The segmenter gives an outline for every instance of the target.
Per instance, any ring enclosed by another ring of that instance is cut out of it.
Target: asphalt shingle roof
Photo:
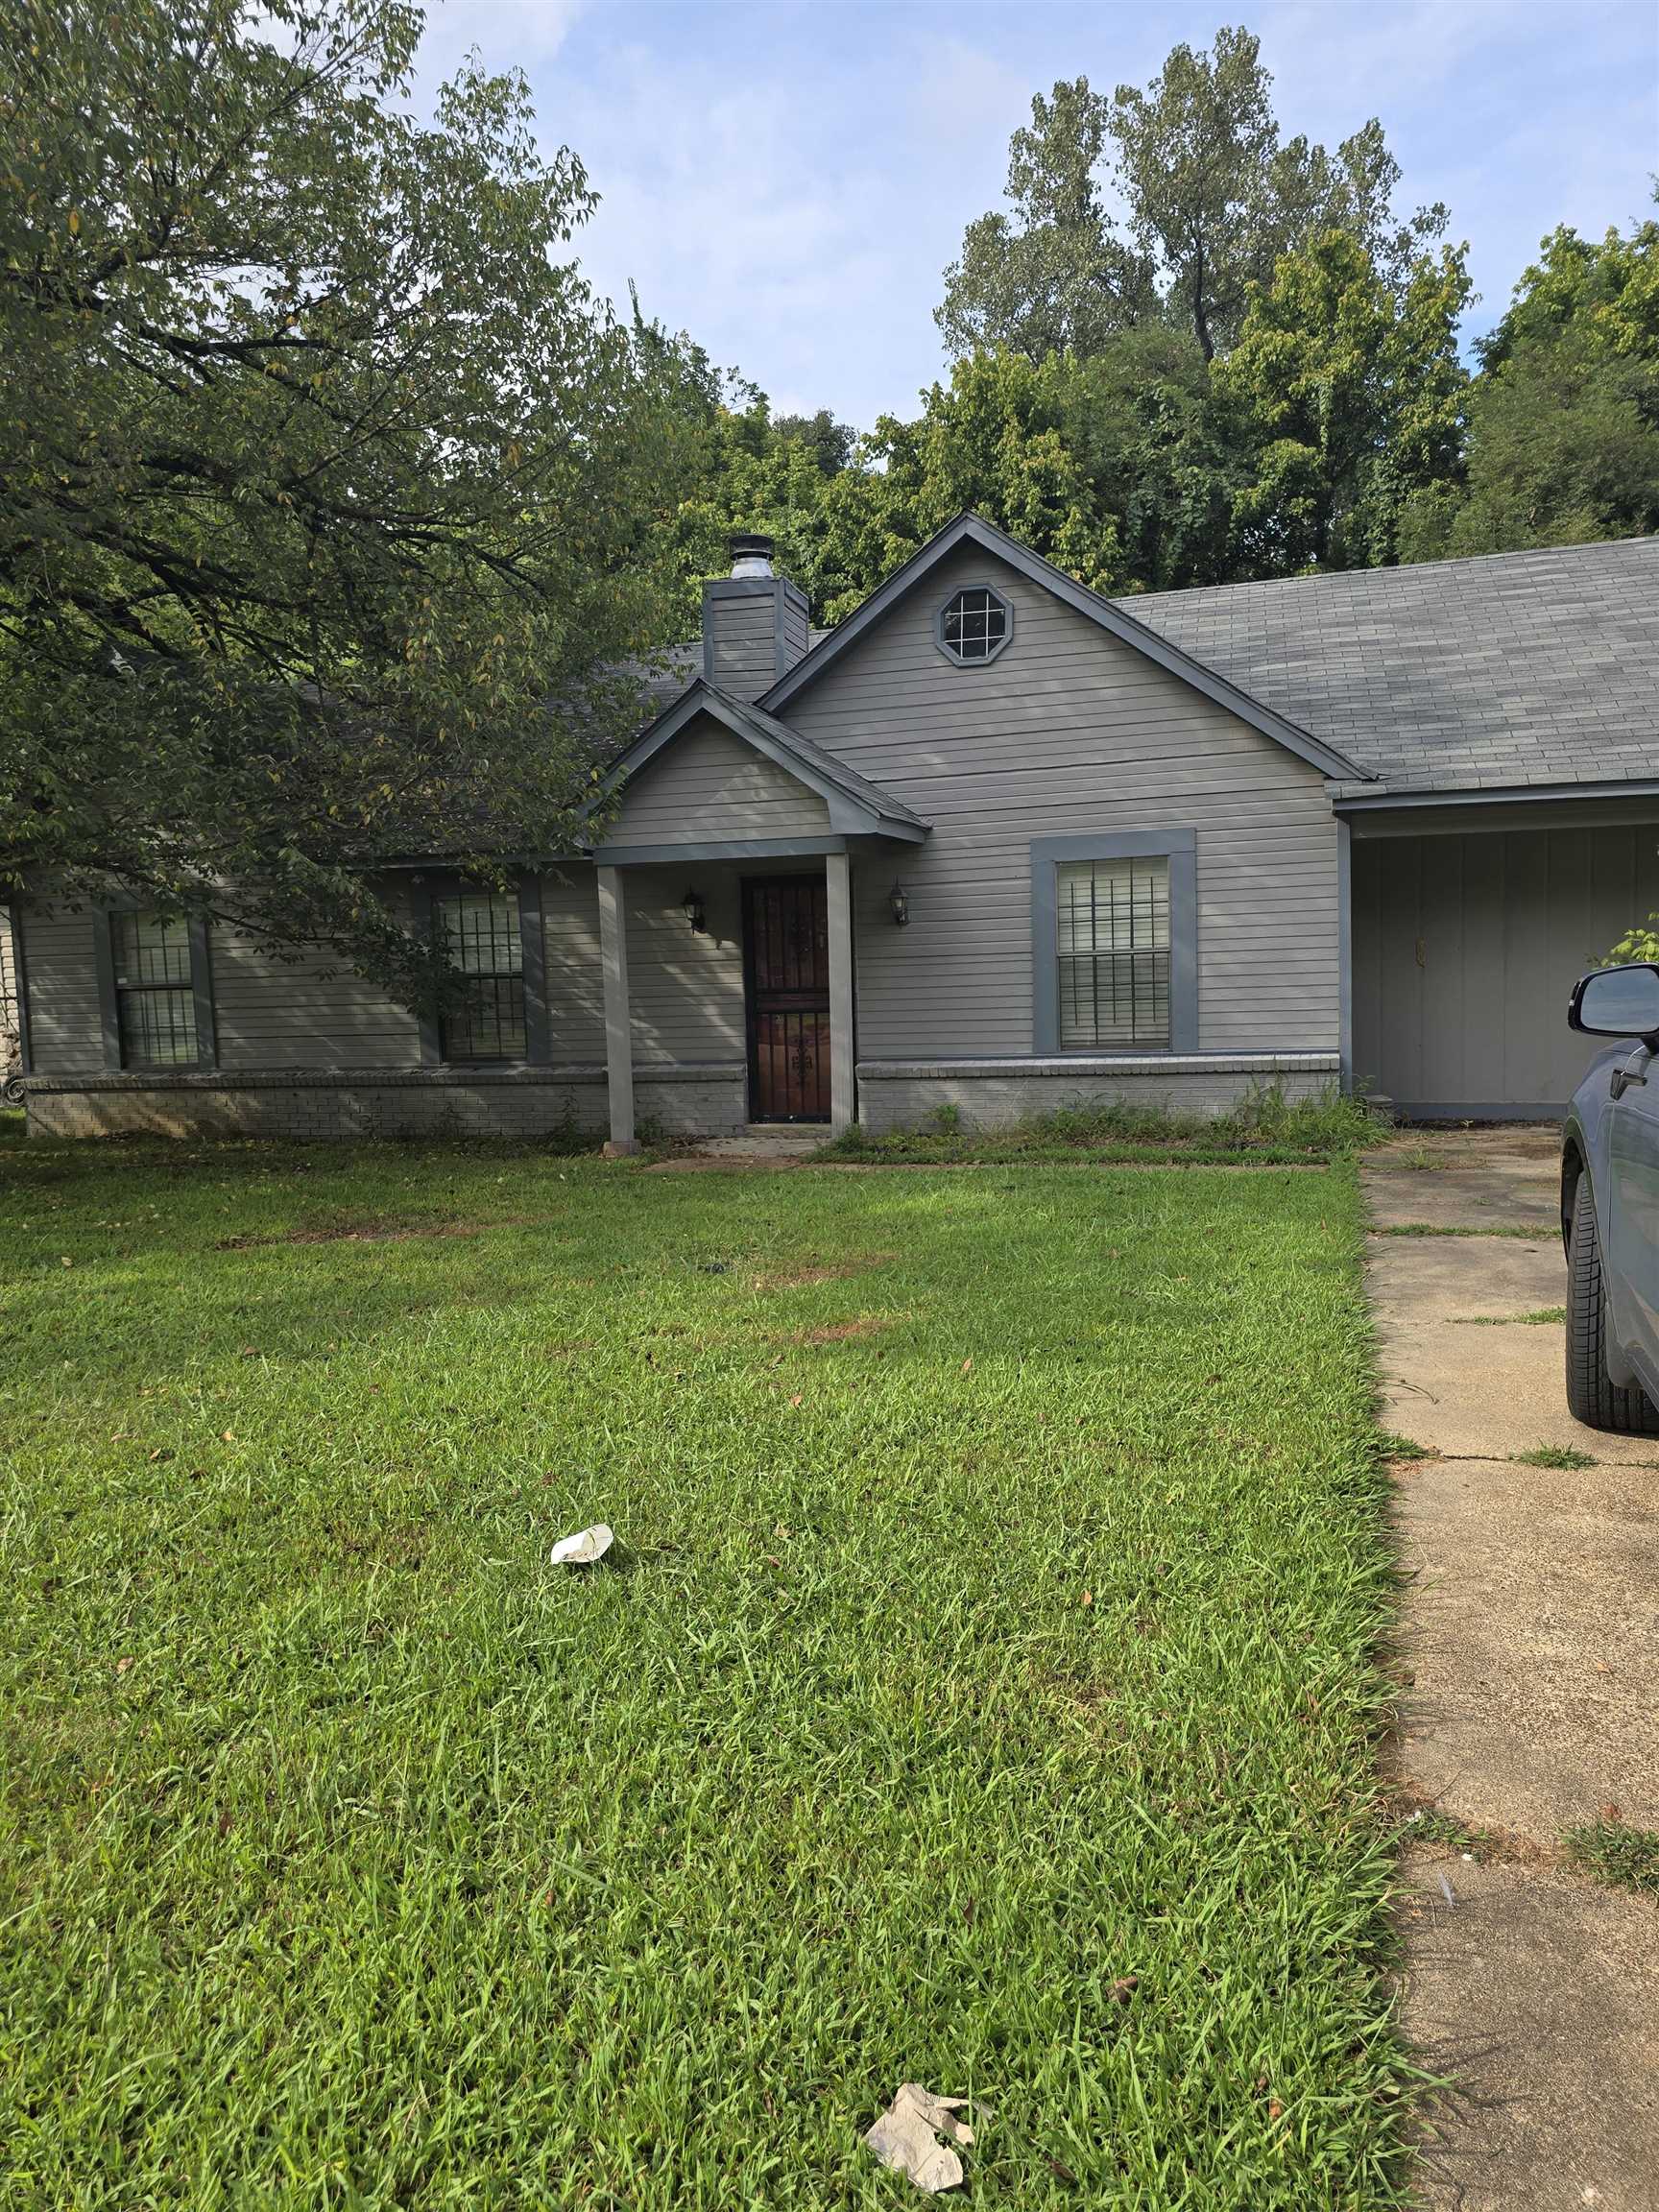
[[[1603,543],[1123,598],[1113,603],[1382,781],[1388,791],[1461,790],[1659,779],[1659,536]]]

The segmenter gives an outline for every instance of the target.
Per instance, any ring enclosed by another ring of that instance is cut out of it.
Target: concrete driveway
[[[1368,1256],[1387,1429],[1425,1454],[1394,1462],[1397,1523],[1405,1571],[1398,1788],[1434,1836],[1407,1853],[1405,2023],[1429,2065],[1455,2082],[1431,2111],[1420,2188],[1424,2204],[1453,2212],[1650,2212],[1659,2202],[1659,1901],[1602,1886],[1572,1866],[1564,1837],[1601,1816],[1659,1830],[1659,1439],[1608,1437],[1567,1415],[1562,1378],[1566,1275],[1556,1221],[1557,1144],[1551,1130],[1406,1134],[1373,1155],[1361,1171],[1374,1225]]]

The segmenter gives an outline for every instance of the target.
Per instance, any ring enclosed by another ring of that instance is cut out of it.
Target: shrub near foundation
[[[1388,1126],[1372,1108],[1332,1087],[1310,1098],[1290,1100],[1280,1086],[1254,1087],[1234,1108],[1216,1117],[1201,1116],[1123,1101],[1081,1101],[1005,1128],[978,1129],[964,1126],[958,1106],[943,1103],[918,1127],[876,1135],[854,1126],[827,1148],[831,1153],[859,1160],[931,1163],[1010,1160],[1057,1160],[1078,1155],[1126,1161],[1141,1157],[1215,1164],[1253,1161],[1276,1164],[1344,1156],[1380,1141]]]

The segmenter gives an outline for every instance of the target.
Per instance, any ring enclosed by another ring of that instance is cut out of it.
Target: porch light
[[[689,888],[683,897],[682,907],[693,934],[706,933],[706,911],[702,895],[694,888]]]
[[[896,926],[902,927],[908,926],[908,911],[907,895],[902,885],[896,880],[891,889],[889,902],[893,921]]]

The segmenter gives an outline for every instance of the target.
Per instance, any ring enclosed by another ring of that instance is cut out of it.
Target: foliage
[[[1016,131],[1011,141],[1006,196],[1015,210],[1013,219],[994,210],[969,225],[959,260],[946,272],[946,297],[935,317],[954,354],[1005,347],[1040,360],[1051,353],[1095,354],[1116,334],[1159,315],[1151,257],[1117,237],[1097,181],[1111,119],[1111,106],[1081,78],[1033,97],[1031,125]]]
[[[1649,219],[1596,243],[1563,227],[1544,241],[1541,262],[1526,271],[1503,320],[1479,349],[1481,366],[1469,396],[1466,495],[1425,502],[1407,529],[1404,546],[1409,557],[1486,553],[1623,537],[1659,530],[1659,221]]]
[[[1215,1116],[1189,1114],[1118,1098],[1089,1098],[1002,1128],[964,1129],[953,1108],[939,1108],[918,1128],[876,1135],[854,1124],[830,1148],[849,1156],[875,1160],[939,1161],[1151,1155],[1167,1161],[1291,1163],[1338,1158],[1381,1141],[1385,1127],[1362,1102],[1332,1089],[1318,1096],[1290,1101],[1278,1086],[1255,1086],[1232,1109]]]
[[[1644,923],[1635,925],[1604,953],[1591,963],[1595,966],[1607,967],[1627,964],[1659,964],[1659,913],[1650,913]]]
[[[1457,469],[1466,375],[1458,359],[1455,327],[1470,294],[1462,250],[1448,248],[1408,264],[1399,290],[1354,233],[1330,229],[1278,262],[1271,283],[1253,292],[1238,345],[1215,375],[1237,400],[1254,450],[1251,483],[1236,501],[1237,542],[1246,571],[1271,576],[1311,566],[1370,566],[1393,558],[1399,508],[1412,493],[1450,479]]]
[[[731,527],[768,529],[821,621],[840,619],[958,511],[971,506],[1097,589],[1127,593],[1659,529],[1659,224],[1593,245],[1557,231],[1469,375],[1457,353],[1457,323],[1471,301],[1464,245],[1442,244],[1444,206],[1396,213],[1402,174],[1374,118],[1330,152],[1303,136],[1282,138],[1255,37],[1224,29],[1207,53],[1177,45],[1149,87],[1097,93],[1084,77],[1056,84],[1011,140],[1007,206],[971,224],[936,318],[956,358],[913,417],[883,416],[861,442],[829,420],[774,421],[750,387],[713,405],[706,482],[683,517],[683,628],[693,627],[694,581],[717,564]]]
[[[643,2212],[899,2206],[858,2138],[900,2080],[919,2076],[982,2098],[971,2194],[983,2212],[1057,2212],[1081,2201],[1257,2212],[1398,2202],[1409,2064],[1389,2017],[1393,1823],[1374,1771],[1392,1577],[1351,1178],[1013,1168],[963,1173],[664,1176],[492,1148],[156,1149],[17,1148],[0,1166],[7,1365],[0,1782],[0,2197],[22,2205],[631,2205]],[[616,1564],[582,1576],[547,1567],[551,1540],[602,1517],[618,1532]]]
[[[1097,353],[1118,333],[1162,318],[1190,332],[1206,361],[1235,342],[1252,285],[1269,282],[1278,256],[1334,227],[1351,230],[1394,280],[1447,219],[1438,205],[1398,224],[1391,207],[1401,173],[1374,118],[1331,154],[1300,136],[1282,143],[1257,37],[1244,30],[1222,28],[1208,54],[1178,43],[1145,91],[1120,84],[1110,101],[1080,77],[1032,100],[1032,123],[1012,136],[1007,191],[1013,217],[993,211],[969,226],[960,258],[946,272],[946,296],[936,319],[955,353],[1003,346],[1040,359],[1050,352]],[[1101,190],[1108,144],[1113,148],[1111,176],[1126,210],[1122,235]]]
[[[1131,231],[1142,251],[1165,271],[1173,306],[1185,316],[1207,361],[1235,330],[1251,278],[1264,273],[1279,243],[1266,186],[1278,136],[1269,100],[1270,79],[1260,63],[1258,39],[1244,30],[1222,27],[1209,56],[1178,43],[1147,91],[1119,84],[1113,103],[1113,128],[1118,150],[1118,173],[1129,199]]]
[[[138,889],[168,909],[217,912],[279,950],[312,942],[409,990],[428,966],[374,872],[379,862],[439,849],[487,867],[504,846],[548,852],[567,844],[597,749],[635,720],[639,687],[603,671],[664,627],[653,564],[656,518],[672,496],[685,428],[660,334],[622,326],[592,298],[568,251],[594,199],[575,156],[539,153],[523,80],[464,68],[423,124],[402,101],[422,16],[403,0],[143,0],[123,9],[15,0],[0,66],[0,333],[9,389],[0,423],[0,891],[44,870],[73,897]]]

